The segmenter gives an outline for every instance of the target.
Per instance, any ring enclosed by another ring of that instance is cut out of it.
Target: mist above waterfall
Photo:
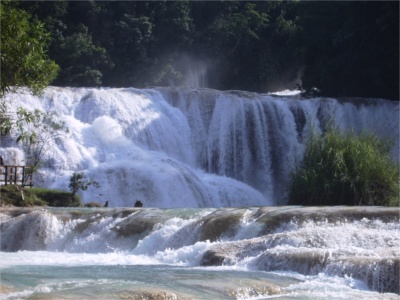
[[[69,178],[73,172],[83,172],[101,184],[99,189],[92,188],[82,193],[83,201],[109,201],[111,206],[131,206],[138,198],[147,206],[170,207],[212,207],[266,205],[284,203],[288,176],[294,165],[301,160],[305,141],[311,128],[321,131],[332,119],[341,130],[352,129],[359,133],[365,130],[393,140],[393,157],[398,160],[399,140],[399,104],[391,101],[370,99],[339,101],[335,99],[317,99],[301,100],[291,97],[278,97],[271,95],[234,91],[221,92],[216,90],[187,88],[125,89],[48,88],[41,98],[28,95],[9,94],[15,105],[32,109],[36,108],[46,111],[55,111],[70,129],[69,135],[59,143],[49,140],[52,150],[44,156],[45,165],[34,178],[34,185],[68,190]],[[2,144],[2,153],[15,157],[15,145],[9,142]]]
[[[212,87],[216,85],[216,79],[212,77],[212,83],[209,79],[211,72],[213,64],[210,60],[205,58],[195,57],[193,55],[183,54],[174,63],[174,69],[181,75],[179,80],[177,79],[171,81],[169,86],[179,86],[193,88],[208,88]]]

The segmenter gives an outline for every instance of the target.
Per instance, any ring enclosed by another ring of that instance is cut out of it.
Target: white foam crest
[[[291,90],[288,89],[284,90],[268,93],[272,95],[283,96],[291,96],[300,95],[301,93],[301,91],[299,90]]]
[[[111,118],[107,116],[103,116],[95,119],[92,124],[92,129],[100,140],[106,143],[118,143],[118,140],[124,138],[123,134],[123,130],[121,126],[118,122]]]
[[[381,293],[370,291],[364,282],[348,276],[341,277],[337,276],[328,276],[322,273],[315,276],[305,276],[298,274],[293,274],[294,277],[302,281],[298,283],[292,284],[285,288],[282,289],[288,293],[283,295],[290,297],[292,299],[300,299],[309,298],[309,295],[312,295],[313,299],[392,299],[396,299],[397,295],[389,293]]]
[[[158,224],[149,235],[140,240],[137,246],[132,253],[135,254],[140,254],[153,255],[157,252],[165,250],[169,244],[170,238],[178,231],[184,227],[196,221],[196,219],[184,220],[180,218],[173,218],[168,220],[163,224]]]
[[[249,210],[244,213],[240,223],[240,227],[238,231],[232,239],[233,241],[237,241],[256,237],[262,229],[263,225],[259,223],[254,219],[253,220],[253,215],[251,210]]]
[[[165,249],[167,250],[157,252],[154,256],[155,259],[161,263],[177,265],[198,266],[201,260],[204,253],[212,243],[206,241],[204,242],[198,242],[193,245],[187,246],[182,247],[178,249]]]
[[[124,239],[120,238],[117,239],[116,233],[111,230],[120,219],[110,217],[100,218],[97,216],[93,216],[91,220],[84,220],[86,221],[79,220],[69,221],[70,224],[66,226],[69,230],[64,231],[64,234],[60,235],[58,240],[49,246],[49,250],[53,249],[59,251],[65,251],[74,253],[101,253],[115,251],[115,249],[122,250],[130,249],[135,245],[130,245]]]
[[[160,262],[151,257],[143,255],[131,255],[127,253],[121,252],[97,253],[79,253],[59,252],[37,251],[21,251],[17,252],[1,252],[1,258],[0,267],[2,269],[15,266],[68,266],[117,265],[151,265],[160,264]]]
[[[284,236],[288,236],[290,231],[290,237],[296,239],[299,244],[295,244],[299,246],[303,245],[318,248],[328,248],[333,249],[337,248],[354,250],[361,249],[366,252],[379,248],[389,247],[393,249],[400,248],[400,238],[397,233],[400,229],[400,224],[397,222],[391,222],[385,223],[380,220],[373,220],[365,218],[353,222],[340,221],[332,223],[327,221],[318,221],[308,220],[300,224],[296,221],[292,221],[284,224],[275,231],[279,235],[281,232]],[[337,234],[338,230],[342,234]]]

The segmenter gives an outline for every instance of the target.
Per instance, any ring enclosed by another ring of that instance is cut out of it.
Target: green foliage
[[[59,68],[57,64],[48,58],[47,51],[48,45],[51,40],[50,35],[45,29],[44,24],[34,19],[25,11],[15,8],[13,2],[7,1],[0,2],[1,32],[0,56],[1,60],[0,105],[0,132],[1,136],[6,136],[16,132],[17,142],[22,142],[28,144],[35,144],[38,136],[36,131],[29,131],[25,129],[28,124],[34,123],[38,116],[37,112],[30,112],[20,107],[16,108],[9,102],[2,97],[7,92],[15,92],[21,88],[24,87],[34,94],[40,94],[46,86],[48,86],[57,75]]]
[[[65,86],[128,86],[143,87],[151,85],[182,85],[189,74],[188,70],[198,62],[207,61],[208,87],[220,89],[242,89],[262,92],[286,88],[289,81],[294,88],[296,78],[304,68],[303,87],[307,93],[315,87],[321,91],[321,95],[334,97],[341,96],[377,97],[399,100],[399,25],[399,1],[327,1],[323,2],[307,1],[80,1],[15,1],[19,7],[39,17],[53,37],[48,54],[63,68],[55,84]]]
[[[298,52],[299,58],[306,66],[303,78],[303,88],[308,91],[317,86],[323,96],[338,97],[344,96],[379,97],[399,101],[399,2],[373,1],[351,2],[336,2],[328,1],[321,3],[306,2],[299,6],[299,15],[298,24],[302,29],[290,45]]]
[[[59,63],[61,67],[61,76],[59,80],[54,83],[61,83],[65,85],[74,86],[97,86],[101,85],[102,72],[98,69],[105,65],[109,65],[105,49],[94,44],[92,37],[88,32],[88,28],[82,24],[79,24],[77,32],[65,37],[58,47]]]
[[[291,177],[291,185],[289,191],[289,204],[312,205],[375,205],[394,206],[399,205],[399,166],[393,163],[390,157],[389,144],[381,141],[375,135],[363,133],[359,136],[352,132],[343,134],[332,128],[322,136],[313,133],[307,143],[303,160],[299,166],[295,169]]]
[[[9,205],[21,207],[36,206],[45,206],[68,207],[77,207],[82,206],[80,197],[67,192],[42,188],[23,188],[19,186],[15,185],[8,185],[6,186],[1,186],[0,189],[1,196],[0,199],[1,205]]]
[[[10,135],[13,131],[17,131],[17,142],[27,140],[25,141],[34,140],[35,132],[30,133],[25,130],[25,126],[31,122],[34,118],[34,113],[30,112],[26,110],[21,107],[16,108],[16,110],[13,110],[13,106],[11,102],[1,99],[0,104],[0,132],[1,136],[6,136]]]
[[[50,151],[52,146],[50,142],[54,141],[58,144],[64,136],[70,132],[63,121],[59,120],[56,111],[45,113],[37,109],[30,113],[31,117],[27,125],[19,130],[19,136],[16,141],[21,143],[26,157],[26,165],[33,167],[32,171],[35,172],[42,166],[44,155]]]
[[[1,186],[0,189],[1,196],[0,199],[2,206],[7,205],[17,206],[21,207],[32,206],[43,206],[47,204],[40,199],[36,197],[27,189],[25,189],[16,185],[8,185],[6,186]]]
[[[72,195],[74,195],[80,190],[86,190],[92,185],[97,188],[101,187],[100,186],[99,183],[91,179],[86,179],[86,175],[83,173],[78,173],[74,172],[70,178],[69,188],[70,188]]]
[[[0,3],[1,28],[1,54],[1,73],[0,96],[9,91],[16,91],[18,88],[25,87],[29,88],[34,94],[39,94],[56,76],[58,71],[58,67],[55,62],[49,59],[46,52],[50,37],[49,33],[45,29],[43,23],[32,19],[28,13],[22,10],[14,8],[7,0]]]
[[[35,196],[45,202],[48,206],[61,207],[77,207],[82,206],[81,200],[79,196],[68,192],[57,190],[48,189],[40,188],[32,188],[31,191]]]

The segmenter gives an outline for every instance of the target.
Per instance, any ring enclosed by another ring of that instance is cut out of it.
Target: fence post
[[[5,185],[7,185],[8,175],[8,166],[5,166]]]
[[[15,166],[14,173],[14,184],[17,185],[17,172],[18,168],[19,167]]]

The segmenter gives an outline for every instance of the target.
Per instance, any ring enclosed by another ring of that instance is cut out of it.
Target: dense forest
[[[88,86],[137,87],[175,85],[188,85],[221,89],[237,89],[261,92],[272,91],[295,86],[301,75],[301,87],[306,92],[318,92],[324,96],[340,97],[345,96],[374,97],[399,100],[399,1],[329,1],[325,2],[301,1],[98,1],[13,1],[2,4],[22,10],[29,14],[32,21],[42,23],[51,36],[46,54],[60,66],[58,77],[51,85],[64,86]]]

